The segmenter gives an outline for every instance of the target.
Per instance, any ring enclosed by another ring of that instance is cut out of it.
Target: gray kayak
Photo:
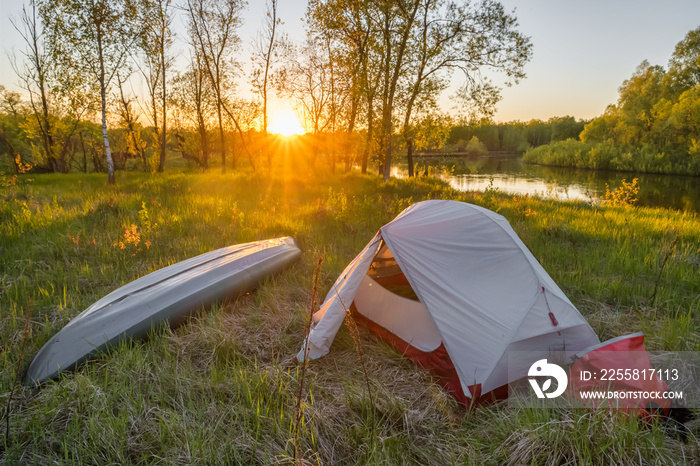
[[[74,368],[95,353],[125,340],[145,337],[152,328],[164,322],[174,326],[180,323],[190,314],[223,299],[236,297],[255,288],[265,277],[278,272],[300,258],[301,252],[292,237],[286,237],[231,246],[206,253],[169,266],[144,276],[108,294],[75,317],[46,343],[37,354],[29,367],[25,380],[26,385],[36,385],[58,376],[60,372]]]

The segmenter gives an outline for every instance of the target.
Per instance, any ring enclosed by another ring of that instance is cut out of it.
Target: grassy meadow
[[[380,228],[413,202],[431,198],[449,198],[481,205],[504,214],[528,247],[592,325],[602,340],[642,330],[649,350],[700,350],[700,218],[694,214],[610,204],[600,205],[509,196],[493,190],[482,193],[459,193],[435,178],[381,180],[377,176],[355,174],[323,176],[169,172],[164,174],[118,173],[116,186],[108,186],[104,174],[30,175],[2,179],[0,201],[0,462],[34,464],[261,464],[295,462],[307,464],[698,464],[700,445],[694,436],[684,443],[666,434],[662,425],[600,411],[523,409],[502,404],[465,411],[424,372],[360,328],[364,368],[359,362],[351,332],[344,325],[328,356],[310,363],[301,400],[301,423],[294,434],[299,368],[290,364],[304,337],[315,264],[322,257],[318,297],[321,301],[340,272]],[[286,235],[294,236],[303,252],[302,260],[283,273],[268,279],[256,292],[205,311],[177,329],[157,328],[148,340],[124,344],[37,390],[17,384],[38,349],[74,316],[107,293],[147,273],[192,256],[227,245]],[[692,433],[698,436],[700,423],[690,423]]]

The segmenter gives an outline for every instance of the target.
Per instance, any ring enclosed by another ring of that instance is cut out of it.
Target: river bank
[[[483,191],[487,189],[497,189],[504,193],[523,195],[537,195],[548,199],[594,201],[605,196],[606,189],[614,189],[622,185],[623,180],[630,181],[637,177],[639,189],[637,206],[660,207],[676,210],[700,213],[700,178],[680,175],[645,174],[607,170],[599,170],[557,167],[528,163],[518,152],[517,153],[494,154],[473,158],[453,158],[449,157],[418,159],[419,175],[427,171],[437,174],[454,188],[460,191]],[[405,170],[400,167],[394,172],[398,176],[405,176]]]

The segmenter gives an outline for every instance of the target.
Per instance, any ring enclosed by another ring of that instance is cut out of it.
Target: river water
[[[524,164],[519,156],[507,155],[505,156],[487,156],[476,158],[418,158],[419,174],[423,173],[426,166],[431,166],[433,171],[442,172],[442,178],[454,188],[463,191],[482,191],[490,187],[501,192],[524,195],[528,194],[548,198],[591,201],[605,196],[607,182],[611,190],[621,186],[623,179],[629,182],[638,177],[639,192],[637,206],[656,206],[679,210],[700,212],[700,178],[696,177],[628,173],[552,167]]]

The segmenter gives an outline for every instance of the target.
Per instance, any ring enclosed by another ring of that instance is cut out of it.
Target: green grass
[[[588,319],[602,340],[643,329],[649,350],[700,350],[700,220],[696,215],[659,209],[605,206],[505,196],[495,193],[460,193],[431,178],[382,182],[377,177],[353,174],[313,178],[301,175],[267,177],[259,174],[194,174],[174,171],[155,176],[120,172],[116,187],[107,186],[104,174],[34,175],[0,187],[0,409],[0,460],[9,463],[107,464],[115,463],[170,464],[265,463],[294,461],[293,426],[298,369],[287,364],[300,348],[316,259],[324,257],[319,293],[322,298],[345,266],[380,228],[411,203],[428,198],[448,198],[480,204],[503,214],[545,268]],[[661,427],[630,418],[573,410],[546,410],[499,405],[464,412],[428,375],[361,329],[361,338],[375,406],[371,407],[350,333],[343,327],[329,355],[309,365],[300,438],[307,463],[317,464],[391,463],[540,464],[681,463],[699,457],[697,440],[683,444],[664,434]],[[284,235],[295,236],[303,252],[302,260],[285,273],[269,278],[256,292],[208,310],[176,330],[156,329],[150,339],[122,345],[39,389],[18,386],[10,403],[9,433],[4,416],[19,364],[24,371],[39,348],[74,316],[111,290],[159,268],[225,245]],[[31,334],[22,354],[24,314],[31,311]],[[138,240],[125,238],[125,229],[137,226]],[[657,298],[649,301],[658,277]],[[663,258],[670,253],[668,261],[659,279]]]

